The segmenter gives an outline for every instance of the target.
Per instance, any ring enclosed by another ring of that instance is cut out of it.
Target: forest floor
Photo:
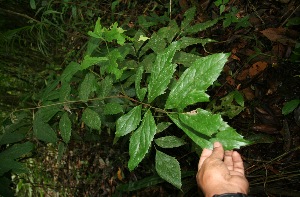
[[[246,175],[250,183],[250,194],[260,196],[300,196],[299,184],[300,178],[300,106],[288,115],[282,115],[282,109],[284,104],[291,100],[300,98],[300,72],[299,61],[290,61],[296,44],[299,40],[299,26],[286,26],[288,19],[292,16],[300,16],[299,2],[295,0],[279,1],[271,0],[267,1],[230,1],[226,8],[235,5],[239,11],[237,17],[243,17],[248,14],[251,26],[239,29],[231,28],[223,28],[221,23],[202,34],[219,42],[207,44],[206,51],[201,51],[205,55],[207,51],[212,52],[231,52],[231,57],[218,80],[219,84],[210,89],[211,99],[219,100],[229,93],[236,90],[243,94],[245,102],[244,110],[232,119],[226,119],[230,125],[247,138],[256,139],[257,143],[239,150],[245,163]],[[130,173],[127,168],[128,154],[126,141],[113,145],[113,134],[103,133],[98,140],[87,143],[72,141],[68,148],[68,153],[62,159],[60,163],[56,163],[53,154],[43,155],[41,159],[49,175],[62,186],[68,186],[73,196],[199,196],[195,178],[198,159],[198,154],[188,150],[178,149],[174,150],[183,170],[183,190],[179,191],[155,175],[154,166],[145,159],[137,169]],[[123,18],[131,16],[131,22],[127,28],[134,28],[136,17],[144,13],[146,5],[141,3],[135,9],[126,7],[129,3],[124,0]],[[216,6],[204,4],[210,1],[200,1],[204,7],[204,10],[197,9],[199,22],[213,18],[213,14],[218,12]],[[193,3],[181,0],[179,4],[177,20],[183,17],[185,9]],[[122,16],[118,22],[122,25]],[[149,154],[149,159],[155,156]],[[109,13],[111,8],[102,8],[107,9]],[[224,104],[223,108],[230,107]],[[157,10],[157,15],[162,11]]]

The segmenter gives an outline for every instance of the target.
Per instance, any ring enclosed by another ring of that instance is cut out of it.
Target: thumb
[[[211,157],[216,158],[222,160],[223,160],[224,156],[224,150],[222,144],[219,142],[214,142],[214,147],[213,151],[211,155]]]

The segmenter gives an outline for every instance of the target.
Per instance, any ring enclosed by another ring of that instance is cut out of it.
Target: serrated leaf
[[[181,29],[185,29],[185,28],[189,27],[189,25],[194,18],[196,11],[196,7],[193,7],[191,8],[186,11],[185,11],[184,15],[184,19],[181,24]]]
[[[44,122],[48,122],[56,113],[60,111],[61,110],[57,107],[59,106],[51,106],[51,104],[48,105],[50,106],[46,106],[39,109],[35,115],[34,118],[37,121]]]
[[[0,161],[2,161],[4,159],[15,159],[19,158],[25,154],[26,154],[33,150],[34,146],[33,143],[29,142],[27,142],[20,144],[16,144],[1,152],[0,155]]]
[[[103,35],[104,35],[104,38],[109,42],[114,41],[112,40],[117,40],[117,43],[121,45],[123,45],[125,42],[125,37],[126,37],[123,33],[126,31],[120,27],[118,27],[118,23],[116,22],[111,26],[109,31],[105,31]]]
[[[155,62],[151,71],[150,82],[149,80],[148,91],[148,101],[151,102],[158,96],[164,93],[168,85],[169,84],[174,72],[177,65],[172,63],[172,60],[175,53],[178,48],[179,43],[177,42],[173,42],[169,47],[165,49],[162,53],[158,54]]]
[[[141,118],[141,109],[142,109],[141,105],[134,107],[133,109],[126,114],[122,116],[117,120],[116,125],[116,134],[115,132],[116,137],[120,137],[125,135],[136,129],[140,122]]]
[[[105,30],[105,28],[102,28],[100,21],[102,19],[98,18],[95,25],[93,33],[92,31],[87,32],[89,33],[87,34],[95,38],[102,38],[102,35]]]
[[[72,62],[70,63],[69,63],[67,67],[64,70],[61,76],[61,81],[64,82],[70,82],[70,81],[76,72],[80,70],[81,69],[80,64],[79,64],[76,62]]]
[[[118,65],[117,60],[119,59],[123,59],[123,57],[119,51],[117,50],[111,50],[107,56],[109,60],[108,65],[107,65],[104,67],[102,67],[102,71],[104,71],[108,73],[113,74],[116,76],[116,79],[120,79],[122,75],[123,71],[118,68]]]
[[[98,89],[97,93],[100,98],[103,98],[109,95],[109,94],[112,90],[113,85],[113,81],[111,77],[107,76],[106,75],[105,79],[102,80],[99,84],[99,91]]]
[[[69,83],[63,83],[59,91],[59,100],[60,102],[69,101],[70,99],[71,88]]]
[[[205,92],[208,87],[216,80],[220,73],[230,54],[221,53],[217,53],[219,54],[215,54],[201,58],[195,61],[192,66],[186,69],[178,81],[172,89],[167,100],[165,107],[168,109],[177,108],[180,110],[184,109],[186,106],[200,102],[205,102],[209,100],[209,96]]]
[[[251,144],[251,142],[247,140],[243,139],[243,136],[239,134],[231,127],[226,123],[226,126],[223,127],[221,131],[217,133],[215,138],[213,138],[210,140],[212,143],[216,141],[221,142],[225,150],[239,149],[241,146],[245,146]]]
[[[131,172],[139,163],[140,163],[147,153],[153,139],[156,132],[156,127],[154,119],[150,110],[148,110],[145,114],[141,124],[139,128],[134,132],[130,139],[129,150],[130,159],[129,159],[128,163],[128,167]]]
[[[162,53],[165,48],[167,43],[166,42],[164,37],[156,33],[153,33],[147,44],[141,49],[140,56],[141,56],[150,48],[156,53]]]
[[[71,122],[68,116],[68,114],[66,111],[62,116],[60,120],[59,125],[61,136],[65,143],[68,143],[70,139],[71,135]]]
[[[176,158],[170,156],[164,153],[157,150],[156,151],[155,164],[156,170],[159,176],[179,189],[181,189],[182,184],[181,181],[181,171],[179,163],[176,159]]]
[[[181,146],[187,143],[182,139],[175,136],[164,136],[166,137],[162,137],[154,140],[157,145],[163,148],[172,148]]]
[[[214,26],[220,19],[221,18],[215,18],[217,19],[207,21],[207,22],[197,24],[187,28],[186,29],[184,32],[188,34],[192,34],[200,32],[205,30],[210,27]]]
[[[56,143],[58,139],[57,138],[56,134],[49,124],[40,121],[34,120],[33,123],[33,130],[34,134],[37,138],[37,139],[50,143]]]
[[[212,148],[212,143],[210,142],[208,137],[197,132],[193,130],[189,127],[181,122],[179,119],[178,114],[168,114],[168,115],[174,123],[188,135],[196,144],[202,148]]]
[[[194,54],[188,53],[181,51],[177,51],[174,56],[173,61],[173,63],[180,64],[181,64],[186,67],[190,67],[197,59],[202,58],[199,56]]]
[[[92,92],[96,91],[96,85],[97,85],[95,77],[92,73],[87,73],[84,79],[80,85],[79,90],[79,97],[82,101],[87,102],[89,97]]]
[[[106,105],[105,103],[104,110],[104,114],[111,114],[109,115],[117,114],[123,112],[123,110],[122,106],[118,103],[107,103]]]
[[[94,65],[104,61],[106,61],[109,59],[106,57],[92,57],[88,55],[86,55],[81,63],[81,70],[87,69],[88,68]]]
[[[137,71],[136,73],[135,82],[135,87],[137,96],[140,101],[144,101],[143,100],[147,91],[147,89],[145,88],[140,88],[141,78],[142,80],[142,75],[144,71],[144,67],[142,66],[140,66]]]
[[[295,99],[290,101],[286,103],[285,103],[282,109],[282,114],[285,115],[286,115],[294,111],[296,107],[300,104],[300,100],[299,99]]]
[[[86,108],[83,112],[82,117],[82,121],[89,127],[93,129],[100,130],[101,128],[101,120],[98,114],[98,113],[93,110],[89,108]]]
[[[180,42],[180,47],[181,49],[185,49],[187,47],[191,45],[197,44],[201,44],[204,47],[207,43],[216,42],[216,40],[213,40],[209,38],[200,39],[200,38],[183,37],[182,37],[178,42]]]
[[[157,124],[157,129],[156,133],[159,133],[163,131],[169,127],[169,126],[173,124],[169,122],[161,122]]]
[[[146,40],[151,39],[149,38],[145,35],[145,33],[140,30],[138,30],[135,35],[134,37],[134,41],[133,42],[135,50],[138,51],[142,46]]]
[[[189,127],[190,127],[196,131],[207,136],[211,136],[216,133],[217,133],[220,128],[226,125],[224,121],[222,119],[221,115],[217,114],[212,114],[211,112],[201,109],[197,109],[195,113],[183,113],[179,114],[179,118],[181,122]]]
[[[158,36],[159,36],[166,39],[169,42],[167,43],[171,43],[178,32],[180,31],[178,26],[176,22],[176,21],[173,20],[169,22],[171,23],[166,27],[164,27],[160,28],[158,32],[157,31]]]

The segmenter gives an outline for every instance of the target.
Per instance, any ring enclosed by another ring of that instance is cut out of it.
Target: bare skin
[[[215,141],[213,150],[204,149],[201,155],[198,166],[198,172],[196,177],[198,185],[199,185],[206,197],[211,197],[216,194],[233,193],[240,193],[247,194],[249,186],[249,184],[244,174],[244,168],[242,159],[239,153],[235,151],[224,151],[221,143]]]

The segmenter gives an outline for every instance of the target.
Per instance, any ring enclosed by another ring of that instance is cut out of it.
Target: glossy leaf
[[[140,88],[141,78],[142,80],[142,75],[144,71],[144,69],[141,65],[137,70],[135,80],[135,87],[137,96],[140,101],[144,101],[143,100],[147,91],[147,89],[145,88]]]
[[[99,90],[97,91],[97,95],[101,98],[103,98],[109,95],[109,94],[112,90],[113,86],[113,81],[111,77],[107,76],[108,77],[104,77],[106,78],[102,80],[99,84]]]
[[[56,143],[58,139],[57,140],[57,136],[55,132],[51,127],[50,125],[44,122],[39,121],[35,119],[33,122],[33,130],[34,134],[37,138],[37,139],[50,143]]]
[[[210,112],[202,109],[198,109],[193,113],[183,113],[179,114],[179,118],[181,122],[191,128],[200,133],[208,136],[212,136],[212,134],[217,133],[219,129],[225,125],[227,124],[222,120],[221,115],[217,114],[213,114]]]
[[[209,96],[205,92],[208,87],[216,80],[222,70],[222,69],[228,58],[229,54],[220,53],[204,57],[195,61],[192,66],[186,69],[178,81],[172,89],[167,100],[165,107],[168,109],[177,108],[181,110],[187,106],[199,102],[205,102],[209,100]]]
[[[100,130],[101,126],[101,120],[98,114],[98,113],[91,109],[90,108],[86,108],[83,112],[82,117],[82,121],[89,127],[93,129]]]
[[[295,99],[290,101],[286,103],[285,103],[282,109],[282,114],[285,115],[286,115],[294,111],[296,107],[300,104],[300,100],[299,99]]]
[[[187,143],[182,139],[175,136],[164,136],[166,137],[162,137],[154,140],[157,145],[163,148],[172,148],[181,146]]]
[[[60,120],[59,125],[61,136],[64,142],[67,143],[69,142],[71,135],[71,122],[68,116],[68,114],[66,111],[62,116]]]
[[[183,49],[184,49],[189,46],[197,44],[201,44],[203,47],[208,43],[215,42],[217,41],[207,38],[203,39],[197,38],[186,37],[182,37],[178,42],[180,42],[180,48]]]
[[[172,60],[175,53],[178,48],[179,43],[177,42],[173,42],[169,47],[165,49],[162,53],[158,54],[155,62],[151,71],[150,82],[149,80],[148,91],[148,101],[151,102],[158,96],[164,93],[168,85],[169,84],[174,72],[177,65],[172,63]]]
[[[104,114],[111,114],[109,115],[117,114],[123,112],[123,110],[122,106],[118,103],[108,103],[106,104],[105,105],[104,110]]]
[[[134,132],[130,139],[129,150],[130,159],[129,159],[128,163],[128,167],[131,172],[139,163],[140,163],[147,153],[153,139],[156,132],[156,127],[154,119],[150,110],[148,110],[145,114],[141,124],[139,128]]]
[[[190,67],[197,59],[202,58],[199,56],[194,54],[188,53],[181,51],[177,51],[179,52],[176,52],[173,59],[173,63],[180,64],[181,64],[186,67]]]
[[[221,131],[217,133],[215,138],[213,138],[210,140],[212,143],[216,141],[221,142],[225,150],[239,149],[241,146],[245,146],[251,144],[251,142],[247,140],[243,139],[243,136],[239,134],[231,127],[226,123],[226,124],[227,125],[220,129]]]
[[[96,81],[94,74],[90,73],[87,73],[84,79],[80,85],[79,90],[79,97],[82,101],[87,102],[89,97],[92,92],[96,91],[97,88],[96,87],[97,84]]]
[[[157,124],[157,129],[156,133],[159,133],[163,131],[169,127],[169,126],[173,124],[169,122],[161,122]]]
[[[204,135],[202,135],[196,131],[184,124],[179,120],[178,114],[174,114],[169,114],[168,115],[174,123],[188,135],[190,139],[192,139],[196,144],[202,148],[209,148],[211,149],[213,147],[211,142],[210,142],[208,137]]]
[[[170,156],[160,151],[156,150],[155,164],[156,170],[159,176],[179,189],[181,189],[182,184],[181,181],[181,172],[179,163],[176,159],[176,158]]]
[[[117,120],[116,125],[116,134],[115,132],[116,137],[120,137],[125,135],[136,129],[139,124],[141,120],[141,112],[142,106],[140,105],[133,108],[133,109],[126,114],[122,116]]]
[[[69,83],[63,83],[60,89],[59,90],[59,100],[60,102],[69,101],[70,99],[71,88]]]

